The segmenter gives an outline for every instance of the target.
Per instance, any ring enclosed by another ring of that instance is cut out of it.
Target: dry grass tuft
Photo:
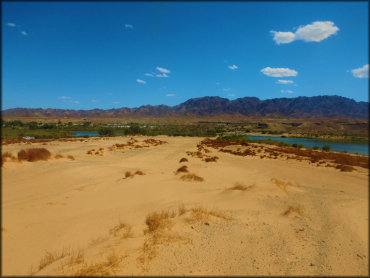
[[[132,227],[131,226],[120,221],[119,222],[116,226],[115,226],[109,230],[109,233],[114,236],[116,237],[119,236],[123,239],[128,238],[133,236],[132,229]]]
[[[205,162],[218,162],[216,161],[220,158],[216,156],[209,156],[211,157],[207,157],[203,159]]]
[[[188,159],[183,157],[183,158],[180,159],[179,163],[186,162],[188,162]]]
[[[118,256],[114,253],[113,253],[107,257],[106,261],[90,265],[86,265],[86,264],[79,270],[73,275],[75,276],[110,276],[115,274],[115,273],[114,269],[118,266],[121,260],[119,256]]]
[[[194,174],[188,174],[181,176],[181,180],[186,181],[193,181],[200,182],[204,181],[204,178],[198,176]]]
[[[184,214],[188,211],[185,207],[184,204],[180,204],[178,208],[179,217],[180,216]]]
[[[67,158],[71,160],[75,160],[74,156],[70,155],[68,155]]]
[[[144,175],[146,174],[141,171],[141,170],[137,170],[134,174],[135,175]]]
[[[63,156],[59,154],[58,153],[55,157],[55,159],[59,159],[64,157]]]
[[[254,187],[254,185],[245,186],[245,185],[238,183],[236,183],[233,187],[226,189],[229,190],[236,190],[245,191],[250,189]]]
[[[282,214],[283,216],[287,216],[291,214],[291,213],[295,213],[301,216],[303,215],[303,213],[301,208],[298,204],[297,206],[289,206]]]
[[[343,165],[338,165],[334,168],[338,169],[343,172],[353,172],[351,171],[355,170],[355,168],[349,165],[345,165],[341,164]]]
[[[196,222],[203,222],[208,221],[211,217],[211,216],[222,219],[228,221],[232,220],[233,218],[228,216],[224,213],[220,211],[216,210],[209,210],[206,208],[199,206],[191,209],[191,221]]]
[[[21,161],[26,161],[33,162],[42,160],[45,161],[51,158],[51,152],[44,148],[30,148],[32,149],[23,150],[22,148],[22,150],[18,152],[18,160]]]
[[[16,161],[17,159],[12,153],[8,152],[4,152],[2,155],[1,164],[2,167],[5,161],[6,162],[9,157],[12,161]]]
[[[274,184],[284,191],[284,192],[288,193],[287,190],[287,186],[292,186],[294,185],[290,182],[286,182],[275,178],[272,178],[271,181],[275,183]]]
[[[42,269],[58,260],[70,255],[71,253],[71,249],[69,248],[63,248],[62,251],[58,252],[52,252],[46,251],[46,253],[41,259],[39,264],[38,271],[42,270]]]
[[[145,235],[147,233],[152,233],[160,231],[165,229],[169,227],[171,223],[170,219],[175,217],[176,216],[176,212],[172,211],[172,212],[167,211],[163,211],[159,213],[158,212],[154,212],[147,215],[145,222],[148,228],[144,231]]]
[[[175,174],[182,173],[188,173],[189,171],[188,172],[188,167],[185,165],[181,167],[176,170]]]
[[[125,178],[133,177],[134,176],[130,171],[126,171],[125,174]]]

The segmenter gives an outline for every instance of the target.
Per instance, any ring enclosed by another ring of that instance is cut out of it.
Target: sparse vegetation
[[[32,149],[23,150],[23,149],[18,152],[18,160],[21,161],[27,161],[32,162],[41,161],[45,161],[51,158],[51,152],[44,148],[30,148]]]
[[[184,158],[181,158],[179,162],[181,163],[184,162],[188,162],[188,159],[183,157]]]
[[[226,190],[234,190],[245,191],[250,189],[254,186],[252,185],[246,186],[242,184],[238,183],[237,183],[232,187],[231,187]]]
[[[185,165],[180,167],[176,170],[175,174],[184,173],[188,173],[189,171],[188,172],[188,167]]]
[[[302,207],[298,205],[296,206],[289,206],[282,214],[283,216],[287,216],[291,214],[291,213],[295,213],[301,216],[303,215],[303,213],[301,208]]]
[[[146,217],[145,224],[147,225],[147,229],[143,232],[148,233],[152,233],[168,228],[170,225],[170,219],[175,217],[176,216],[176,212],[172,211],[161,211],[160,213],[156,212],[151,213]]]
[[[188,174],[181,176],[181,180],[186,181],[191,181],[200,182],[204,181],[204,178],[198,176],[194,174],[188,173],[190,174]]]

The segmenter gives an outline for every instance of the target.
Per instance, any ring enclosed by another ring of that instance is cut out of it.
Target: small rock
[[[211,225],[207,222],[203,223],[208,226]]]

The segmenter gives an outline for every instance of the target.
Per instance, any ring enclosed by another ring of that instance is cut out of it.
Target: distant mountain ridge
[[[104,118],[119,117],[152,117],[185,116],[208,117],[224,115],[232,115],[256,117],[283,118],[341,118],[364,119],[368,118],[369,102],[357,102],[352,99],[339,96],[331,96],[325,95],[323,96],[287,98],[280,98],[261,100],[256,97],[247,97],[231,100],[215,96],[210,96],[190,99],[176,106],[158,105],[154,106],[150,105],[146,105],[135,108],[122,108],[103,110],[104,109],[81,110],[17,108],[2,111],[2,117],[69,117],[73,118],[84,117],[100,117]]]

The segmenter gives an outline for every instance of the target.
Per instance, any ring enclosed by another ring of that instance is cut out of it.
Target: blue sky
[[[329,95],[338,95],[368,102],[368,2],[155,2],[2,2],[2,109],[21,107],[35,108],[91,109],[98,108],[105,109],[146,105],[175,105],[194,97],[217,96],[233,99],[248,96],[255,96],[261,99],[304,96]]]

